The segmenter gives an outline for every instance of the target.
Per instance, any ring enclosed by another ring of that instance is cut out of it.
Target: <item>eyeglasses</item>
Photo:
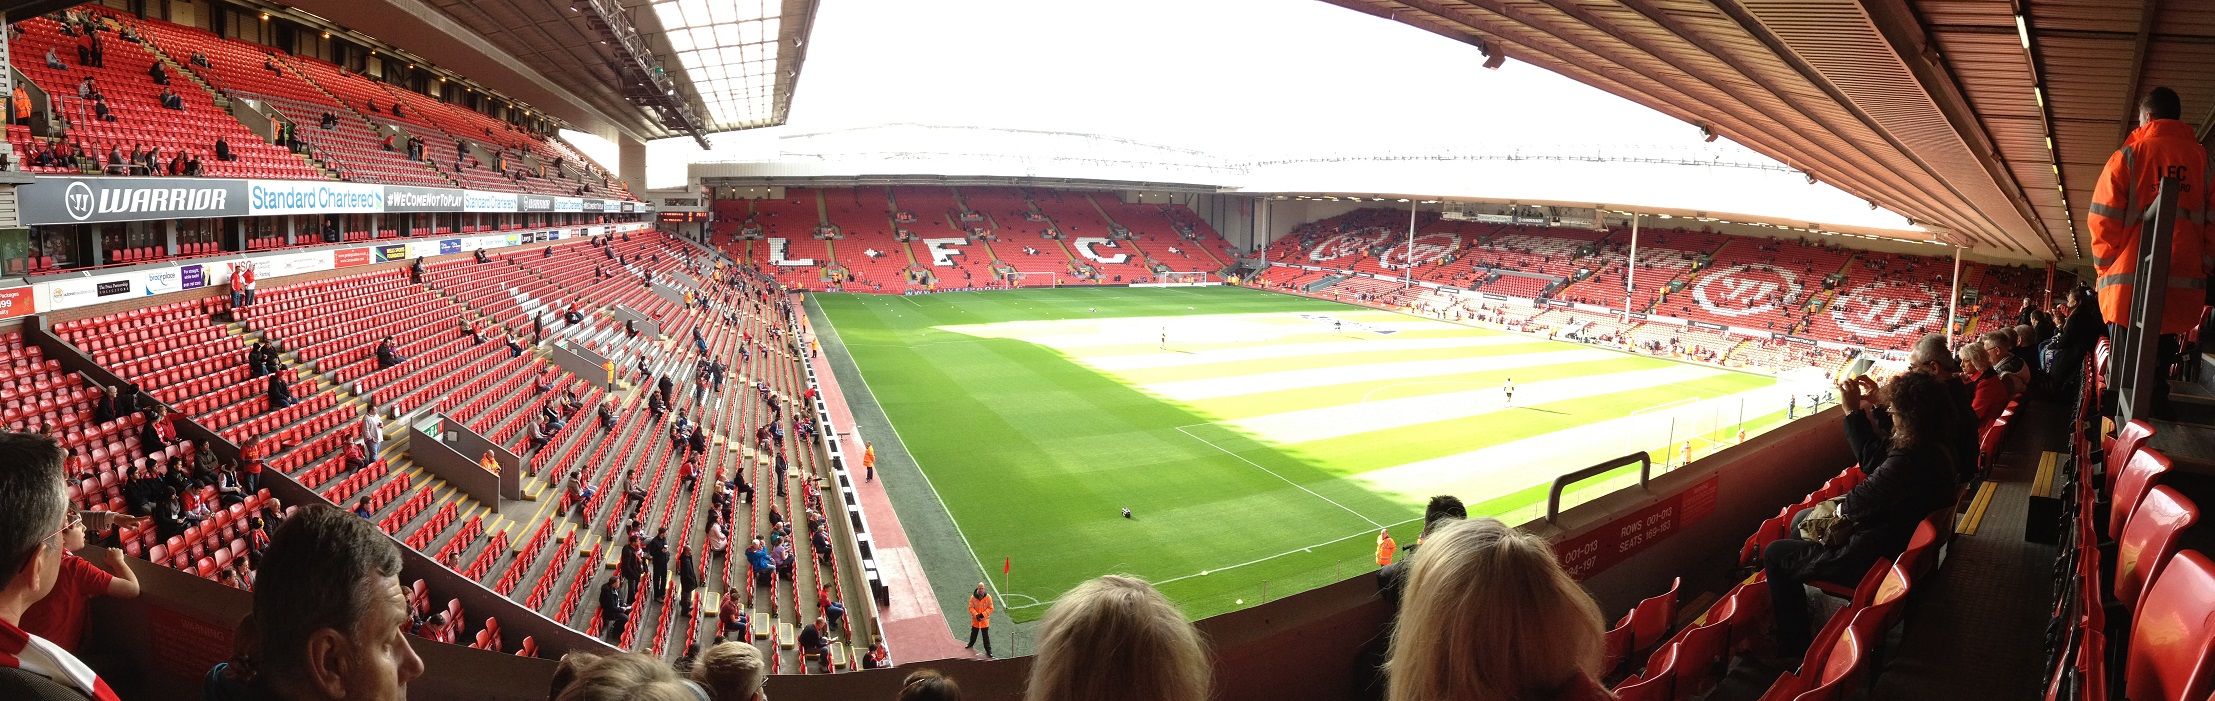
[[[72,529],[82,525],[81,515],[75,509],[69,509],[67,517],[62,526],[54,532],[41,539],[41,542],[54,539]]]

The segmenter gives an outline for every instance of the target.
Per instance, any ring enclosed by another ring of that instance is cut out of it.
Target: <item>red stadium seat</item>
[[[2181,535],[2199,521],[2200,513],[2195,503],[2169,486],[2156,486],[2146,494],[2117,537],[2116,559],[2113,596],[2128,610],[2135,608],[2145,583],[2159,577],[2162,568],[2177,549]]]
[[[2114,480],[2106,533],[2112,536],[2119,533],[2132,512],[2149,489],[2159,482],[2161,478],[2173,469],[2173,465],[2166,455],[2150,448],[2143,448],[2130,457]]]
[[[2133,622],[2124,674],[2124,696],[2133,701],[2204,701],[2215,687],[2215,607],[2208,602],[2215,601],[2215,563],[2196,550],[2179,551],[2145,592]]]
[[[2103,450],[2105,454],[2104,472],[2107,479],[2107,488],[2111,493],[2115,487],[2115,482],[2126,462],[2155,434],[2155,428],[2145,420],[2133,419],[2122,426],[2113,437],[2103,440]]]
[[[1671,644],[1657,651],[1643,673],[1630,678],[1614,690],[1618,701],[1671,701],[1676,685],[1677,645]]]

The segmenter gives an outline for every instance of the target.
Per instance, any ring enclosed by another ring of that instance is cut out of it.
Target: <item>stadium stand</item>
[[[713,244],[727,255],[770,272],[779,283],[800,290],[832,289],[894,293],[918,290],[1085,284],[1113,284],[1151,281],[1162,271],[1218,273],[1226,267],[1218,253],[1227,246],[1204,222],[1186,219],[1191,213],[1179,206],[1127,204],[1101,195],[1070,191],[1005,187],[955,188],[900,186],[888,188],[787,188],[782,198],[714,201]],[[1110,238],[1096,249],[1103,258],[1126,254],[1124,263],[1097,262],[1077,252],[1077,237]],[[1042,236],[1049,228],[1061,231],[1059,240]]]
[[[163,167],[177,154],[188,154],[201,160],[201,174],[209,176],[308,179],[327,178],[295,154],[270,144],[267,137],[255,134],[216,105],[212,92],[183,78],[183,73],[171,65],[169,86],[157,86],[149,77],[149,68],[164,61],[140,44],[117,37],[121,23],[103,16],[86,24],[98,28],[104,59],[100,66],[87,66],[73,60],[76,47],[90,40],[62,34],[62,23],[41,16],[14,25],[23,31],[13,42],[14,67],[51,96],[53,112],[63,120],[62,137],[34,137],[31,130],[10,129],[10,142],[25,158],[47,145],[68,142],[87,155],[70,164],[50,166],[28,165],[33,172],[62,173],[111,171],[117,174],[146,174],[146,169],[107,161],[112,150],[127,156],[139,148],[158,149]],[[238,158],[230,162],[216,159],[214,143],[224,138]],[[182,102],[182,110],[169,109],[158,104],[165,88]],[[50,50],[64,57],[65,68],[52,68],[38,59]],[[97,113],[103,105],[113,119],[104,119]]]

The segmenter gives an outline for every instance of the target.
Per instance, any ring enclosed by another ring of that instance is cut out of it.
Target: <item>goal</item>
[[[1209,274],[1204,272],[1163,272],[1161,276],[1161,282],[1168,284],[1205,284],[1209,282]]]
[[[1010,284],[1017,288],[1040,287],[1059,287],[1059,273],[1050,271],[1042,272],[1018,272],[1009,273]]]

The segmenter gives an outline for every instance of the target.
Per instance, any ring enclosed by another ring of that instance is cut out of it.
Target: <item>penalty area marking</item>
[[[1235,458],[1288,484],[1347,512],[1377,528],[1383,528],[1384,525],[1336,501],[1322,495],[1288,478],[1237,453],[1224,448],[1187,430],[1188,427],[1211,425],[1202,423],[1175,427],[1179,432]]]

